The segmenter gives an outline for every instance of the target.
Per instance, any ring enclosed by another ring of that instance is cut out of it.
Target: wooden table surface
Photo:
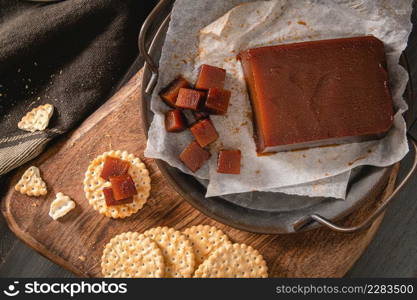
[[[397,199],[390,205],[382,224],[375,238],[359,260],[347,275],[349,277],[417,277],[417,253],[416,249],[417,233],[417,176],[414,177],[409,185],[402,191]],[[0,277],[74,277],[74,275],[49,261],[35,252],[20,241],[10,232],[1,215],[0,222]]]
[[[417,277],[417,253],[416,249],[417,233],[417,173],[388,208],[386,215],[378,232],[368,248],[347,275],[347,277]],[[0,213],[0,277],[74,277],[74,275],[51,262],[38,254],[16,238],[6,225],[4,218]],[[413,31],[407,53],[411,67],[411,74],[414,90],[417,91],[417,32]],[[406,159],[402,164],[402,170],[406,169],[412,162]],[[417,24],[417,13],[414,9],[413,19]],[[0,186],[3,184],[0,179]]]

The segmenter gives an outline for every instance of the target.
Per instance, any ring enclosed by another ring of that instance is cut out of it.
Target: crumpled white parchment
[[[179,153],[193,140],[189,131],[179,134],[166,133],[164,126],[164,114],[169,108],[159,99],[158,92],[180,73],[192,82],[196,79],[199,66],[204,63],[226,68],[228,74],[224,88],[232,91],[231,104],[227,116],[211,116],[221,138],[210,147],[213,154],[210,162],[195,174],[198,178],[209,179],[206,197],[255,191],[270,191],[290,194],[344,198],[351,170],[361,165],[388,166],[402,159],[408,151],[403,114],[407,107],[402,97],[408,80],[408,74],[398,63],[401,53],[406,46],[411,27],[410,17],[412,0],[398,1],[394,0],[376,1],[346,0],[304,0],[296,1],[278,0],[268,1],[176,0],[160,62],[160,76],[152,98],[151,108],[155,115],[150,130],[145,156],[162,159],[185,172],[192,174],[178,159]],[[362,35],[374,35],[385,43],[391,89],[396,111],[393,127],[384,139],[373,141],[291,152],[283,152],[273,155],[260,157],[256,156],[252,124],[249,117],[251,111],[242,70],[235,56],[242,50],[259,46]],[[242,167],[240,175],[225,175],[216,172],[216,151],[222,148],[239,148],[242,152]]]

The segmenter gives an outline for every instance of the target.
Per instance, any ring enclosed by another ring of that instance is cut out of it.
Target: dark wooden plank
[[[9,229],[5,220],[3,216],[1,214],[0,219],[0,266],[5,260],[5,258],[8,254],[13,248],[17,241],[15,236]]]
[[[43,257],[35,252],[21,241],[17,239],[14,247],[4,259],[4,263],[0,265],[0,278],[17,277],[59,277],[68,278],[75,277],[74,274],[66,270],[44,257]]]
[[[377,235],[367,250],[348,274],[349,277],[417,277],[417,252],[415,247],[417,238],[417,203],[416,199],[417,191],[417,176],[414,176],[409,183],[390,206],[387,211],[384,221]],[[416,105],[417,86],[417,10],[415,6],[413,11],[412,20],[414,27],[409,39],[409,43],[406,51],[411,83],[411,87],[414,92],[414,99],[409,99],[410,105],[409,115],[411,120],[417,120],[417,103]],[[402,164],[405,168],[411,164],[410,160],[406,160]],[[417,138],[417,125],[415,125],[412,131]],[[414,1],[414,5],[417,5],[417,1]]]
[[[417,176],[414,176],[406,187],[401,191],[399,195],[389,207],[383,222],[378,233],[369,247],[347,275],[349,277],[417,277],[417,253],[416,249],[417,233],[417,203],[416,199],[417,191]],[[404,166],[409,165],[409,162],[405,162]]]

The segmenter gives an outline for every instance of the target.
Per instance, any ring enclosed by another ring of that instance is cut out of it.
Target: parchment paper
[[[290,194],[344,198],[351,170],[361,165],[388,166],[402,159],[408,151],[405,130],[405,122],[402,116],[407,107],[402,97],[409,76],[398,63],[401,53],[406,46],[411,27],[410,17],[412,0],[361,1],[357,0],[304,0],[294,1],[278,0],[270,1],[176,0],[160,62],[160,77],[152,98],[151,108],[155,115],[150,128],[146,156],[161,159],[187,173],[192,174],[178,159],[179,153],[193,140],[189,131],[179,134],[167,133],[164,128],[164,114],[169,108],[159,99],[158,92],[180,73],[194,83],[200,65],[206,63],[225,68],[228,74],[224,88],[232,91],[231,102],[227,116],[211,116],[221,138],[210,147],[213,155],[209,163],[194,175],[202,179],[210,179],[206,196],[213,196],[256,191],[270,191]],[[251,118],[251,109],[240,64],[236,59],[236,54],[243,50],[259,46],[312,40],[365,35],[375,35],[385,43],[391,89],[396,111],[393,127],[384,139],[379,140],[292,152],[282,152],[274,155],[261,157],[256,156]],[[223,148],[239,148],[242,152],[242,166],[240,175],[225,175],[216,172],[217,151]]]

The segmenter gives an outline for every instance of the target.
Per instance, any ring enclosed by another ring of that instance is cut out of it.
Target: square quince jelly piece
[[[207,90],[211,88],[216,88],[223,89],[226,76],[226,72],[224,69],[204,64],[200,68],[200,69],[197,81],[195,87],[196,89]]]
[[[218,173],[231,174],[240,174],[241,152],[240,150],[221,150],[218,155],[217,170]]]
[[[199,110],[204,98],[204,93],[201,91],[199,91],[191,89],[181,88],[179,92],[178,97],[176,103],[176,107],[185,109],[198,110]]]
[[[219,136],[213,124],[210,119],[204,119],[195,123],[190,129],[193,135],[198,143],[201,147],[204,147],[212,143],[217,140]]]
[[[212,114],[223,115],[227,113],[228,108],[231,95],[231,92],[229,91],[216,88],[210,88],[208,92],[207,98],[205,104],[205,110]]]
[[[168,105],[172,107],[175,107],[175,103],[176,103],[180,88],[189,88],[190,86],[189,82],[185,79],[183,77],[179,76],[160,92],[160,96],[164,102]]]
[[[103,189],[103,193],[105,197],[106,205],[109,206],[119,205],[124,204],[128,204],[133,202],[133,197],[130,197],[125,199],[119,200],[115,200],[113,195],[113,191],[111,187],[109,187]]]
[[[100,176],[107,181],[108,181],[110,176],[117,176],[127,174],[128,171],[130,166],[130,163],[121,159],[115,157],[107,156],[105,159],[103,169]]]
[[[115,176],[110,177],[110,181],[112,185],[113,195],[115,200],[121,200],[133,196],[137,194],[137,192],[134,181],[133,180],[130,175],[126,174],[125,175]]]
[[[180,155],[180,160],[193,172],[195,172],[203,166],[204,164],[210,157],[211,156],[209,152],[201,147],[196,141],[194,141],[189,145],[187,147]]]
[[[181,110],[177,109],[176,109],[168,111],[165,115],[165,126],[167,131],[170,132],[179,132],[183,131],[187,128],[187,124],[186,119]]]

